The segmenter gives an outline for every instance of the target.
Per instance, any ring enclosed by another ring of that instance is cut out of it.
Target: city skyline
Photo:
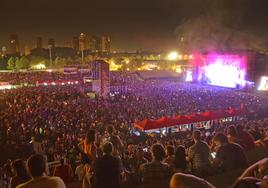
[[[50,0],[37,2],[33,0],[20,1],[10,0],[2,0],[0,8],[0,16],[5,19],[1,19],[0,45],[9,45],[9,35],[14,34],[20,35],[20,44],[23,46],[29,46],[34,45],[34,41],[36,37],[41,36],[44,38],[55,38],[58,45],[62,46],[72,43],[72,37],[79,35],[82,31],[88,35],[99,35],[110,36],[113,42],[112,49],[117,50],[133,51],[140,48],[147,50],[169,50],[177,48],[179,40],[179,33],[176,32],[178,27],[186,21],[191,21],[208,13],[215,12],[223,14],[225,26],[233,28],[239,31],[248,32],[267,39],[267,35],[268,27],[266,22],[268,3],[264,0],[220,0],[216,2],[211,0],[198,1],[194,0],[171,0],[163,1],[159,0],[135,1],[127,1],[119,0],[110,2],[102,0],[98,1],[91,0],[65,1],[61,0],[55,1]]]
[[[32,44],[30,45],[25,44],[21,45],[21,43],[19,35],[15,34],[11,34],[9,37],[9,41],[7,45],[1,45],[1,53],[13,54],[29,54],[29,51],[36,48],[41,48],[46,49],[58,47],[72,48],[76,51],[83,51],[88,50],[92,52],[102,52],[107,53],[112,52],[111,49],[111,40],[110,36],[97,36],[95,35],[91,36],[84,34],[86,33],[81,33],[77,36],[73,36],[71,40],[65,41],[61,43],[57,42],[57,39],[51,37],[47,38],[45,38],[41,36],[36,37],[32,40]]]

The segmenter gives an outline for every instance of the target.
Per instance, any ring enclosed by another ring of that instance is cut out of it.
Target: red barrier
[[[245,108],[241,109],[235,109],[231,108],[227,110],[223,110],[213,111],[215,112],[210,111],[204,112],[200,114],[194,113],[196,114],[186,115],[181,115],[169,117],[163,117],[159,119],[155,120],[146,119],[138,122],[134,123],[134,127],[138,128],[144,131],[144,130],[148,130],[157,129],[179,125],[195,123],[205,121],[209,121],[219,119],[236,116],[240,115],[244,115],[246,112]]]

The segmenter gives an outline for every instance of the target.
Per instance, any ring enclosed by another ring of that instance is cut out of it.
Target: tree
[[[21,58],[19,59],[20,58],[16,58],[15,67],[15,69],[20,70],[18,69],[23,69],[24,68],[24,64],[22,63],[24,63]]]
[[[64,67],[67,63],[67,62],[65,58],[57,57],[56,56],[55,63],[55,67],[59,68]]]
[[[29,59],[25,56],[22,56],[20,59],[21,62],[22,60],[23,68],[28,68],[26,69],[30,68],[30,63]]]
[[[13,56],[9,58],[7,65],[7,69],[14,70],[16,67],[16,60]]]

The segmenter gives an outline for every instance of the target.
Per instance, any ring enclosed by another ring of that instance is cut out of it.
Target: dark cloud
[[[265,36],[257,36],[255,31],[253,32],[251,23],[250,23],[248,18],[252,17],[251,13],[251,9],[252,1],[248,0],[218,0],[209,4],[211,5],[206,11],[199,14],[198,16],[190,17],[179,24],[180,25],[176,28],[176,32],[178,36],[178,43],[182,49],[197,51],[227,50],[241,49],[245,49],[264,50],[267,43],[267,40]]]

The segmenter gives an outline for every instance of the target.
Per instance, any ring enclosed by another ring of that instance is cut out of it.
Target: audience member
[[[214,141],[216,146],[216,150],[215,159],[213,155],[212,154],[214,164],[221,168],[225,171],[228,171],[239,168],[243,168],[247,166],[248,164],[247,158],[243,149],[241,146],[235,143],[229,143],[226,135],[222,133],[217,133],[214,137],[213,141]]]
[[[197,177],[193,175],[185,174],[181,173],[177,173],[173,175],[170,181],[170,188],[215,188],[214,186],[205,180]]]
[[[154,144],[151,149],[152,157],[153,155],[153,160],[150,162],[143,164],[140,169],[141,173],[142,181],[148,183],[148,182],[159,181],[163,181],[168,180],[171,174],[171,170],[168,164],[162,162],[165,156],[165,151],[162,145],[160,144]]]
[[[11,163],[12,170],[14,174],[14,175],[11,179],[10,181],[9,188],[15,188],[20,184],[24,183],[30,180],[30,176],[28,174],[23,160],[19,159],[18,159]]]
[[[193,173],[198,176],[203,177],[211,175],[213,172],[213,170],[209,158],[210,160],[210,150],[209,146],[205,142],[201,140],[201,133],[199,130],[195,130],[193,133],[193,139],[195,144],[190,147],[189,149],[187,158],[188,160],[191,164]]]
[[[112,156],[113,149],[113,144],[110,142],[105,142],[102,147],[102,152],[103,150],[104,155],[96,160],[93,166],[93,187],[96,188],[108,188],[106,187],[113,188],[119,188],[121,183],[121,173],[123,172],[121,160],[117,157]]]
[[[60,165],[55,167],[53,175],[56,176],[60,177],[65,183],[71,182],[70,181],[72,180],[73,174],[72,169],[70,165],[66,164],[64,159],[61,159],[60,162],[61,164]]]
[[[58,177],[51,177],[47,176],[47,171],[48,171],[47,167],[47,163],[45,158],[42,155],[38,154],[34,154],[36,155],[32,155],[27,161],[27,166],[32,179],[27,182],[17,186],[17,188],[49,188],[65,188],[65,185],[62,179]]]

